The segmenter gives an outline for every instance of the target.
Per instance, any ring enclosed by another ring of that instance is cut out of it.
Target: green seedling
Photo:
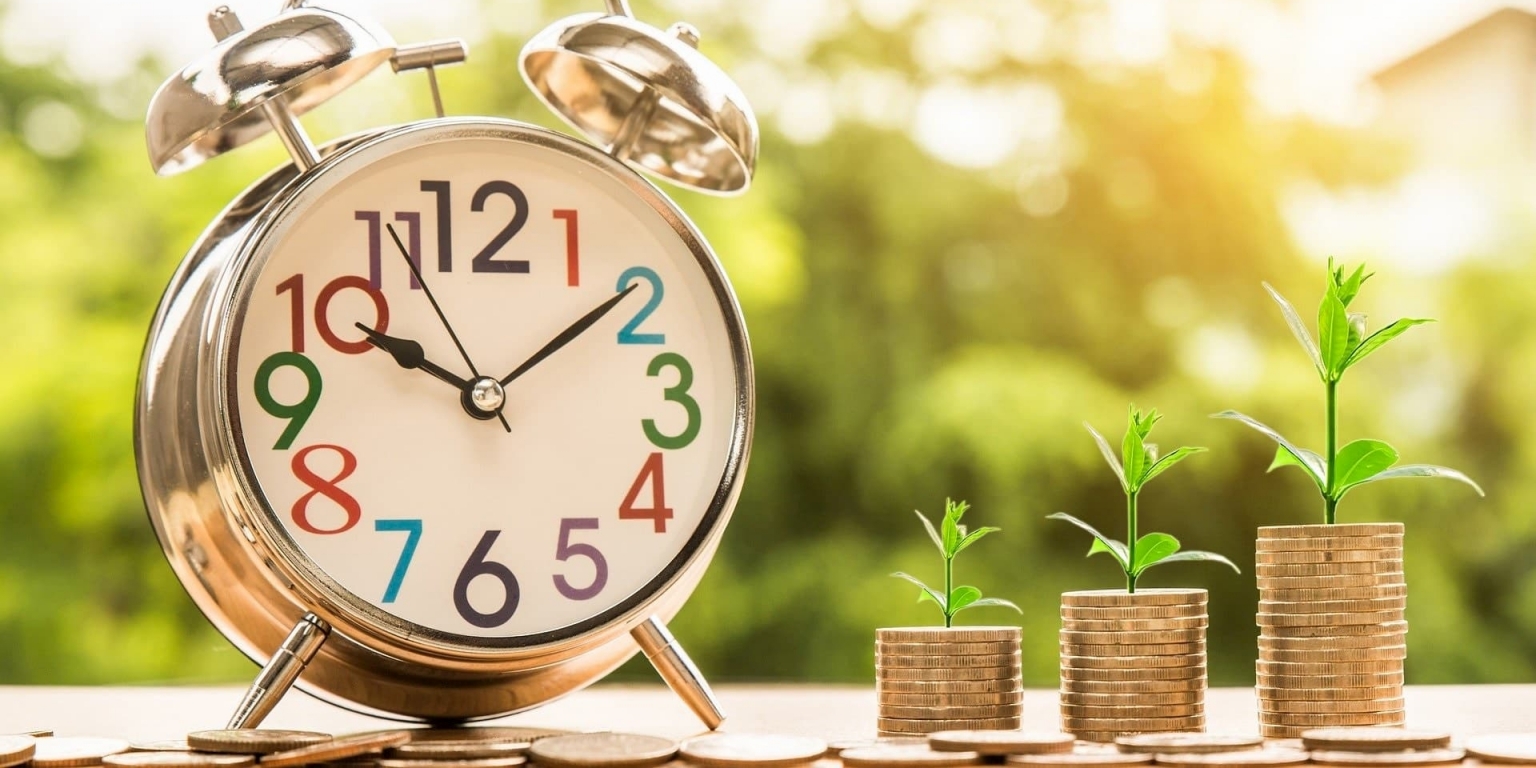
[[[1318,313],[1318,341],[1314,340],[1299,314],[1282,295],[1265,282],[1264,288],[1278,305],[1288,326],[1313,363],[1325,389],[1326,443],[1324,454],[1298,447],[1273,429],[1246,415],[1229,409],[1213,416],[1242,422],[1277,443],[1276,455],[1268,471],[1285,466],[1296,466],[1314,482],[1324,500],[1325,524],[1335,524],[1337,505],[1350,490],[1365,484],[1394,478],[1435,477],[1462,481],[1483,496],[1483,490],[1464,473],[1446,467],[1423,464],[1397,465],[1399,453],[1382,440],[1358,439],[1338,448],[1337,389],[1345,372],[1413,326],[1433,321],[1429,319],[1400,319],[1366,336],[1366,315],[1347,311],[1349,306],[1371,274],[1365,274],[1363,264],[1348,276],[1330,260],[1328,266],[1328,285]]]
[[[1207,450],[1200,447],[1182,447],[1159,458],[1157,445],[1145,442],[1160,416],[1154,409],[1143,414],[1132,406],[1129,411],[1127,430],[1121,444],[1121,455],[1117,457],[1107,440],[1089,424],[1084,425],[1093,437],[1104,458],[1119,479],[1127,500],[1127,543],[1106,536],[1084,521],[1060,511],[1047,517],[1067,521],[1092,535],[1095,539],[1087,555],[1109,553],[1121,567],[1125,575],[1127,591],[1134,594],[1139,578],[1152,567],[1175,562],[1208,561],[1224,563],[1240,573],[1239,567],[1220,554],[1195,550],[1181,551],[1178,539],[1166,533],[1150,533],[1138,537],[1138,501],[1140,493],[1151,480],[1190,456]]]
[[[954,586],[953,569],[954,561],[958,554],[988,534],[999,531],[997,527],[983,527],[969,531],[959,522],[970,505],[963,501],[957,502],[947,499],[945,513],[939,530],[919,511],[914,511],[942,556],[944,584],[942,592],[929,587],[922,581],[904,572],[891,573],[893,577],[904,579],[920,588],[918,602],[930,601],[936,604],[944,614],[944,627],[952,627],[955,614],[966,609],[980,607],[1006,607],[1022,613],[1018,606],[1004,599],[984,597],[978,588],[966,585]]]

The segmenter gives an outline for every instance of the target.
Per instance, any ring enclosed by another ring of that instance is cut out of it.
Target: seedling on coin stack
[[[1081,739],[1108,742],[1124,734],[1205,730],[1203,696],[1206,685],[1206,589],[1137,589],[1138,580],[1148,569],[1169,563],[1203,561],[1223,563],[1237,570],[1232,561],[1215,553],[1193,550],[1181,551],[1178,539],[1162,532],[1138,536],[1140,492],[1153,479],[1204,448],[1182,447],[1163,456],[1147,439],[1160,417],[1155,410],[1143,413],[1131,406],[1119,457],[1101,434],[1085,424],[1121,484],[1127,500],[1127,542],[1107,537],[1086,522],[1059,511],[1048,517],[1068,521],[1094,536],[1088,555],[1107,553],[1124,572],[1126,589],[1066,592],[1062,597],[1061,665],[1063,730]]]
[[[880,707],[878,727],[882,735],[911,735],[953,730],[1018,729],[1022,710],[1022,688],[1020,674],[1020,627],[953,627],[954,617],[962,611],[982,607],[1019,608],[1008,600],[984,597],[977,587],[956,584],[954,568],[957,555],[998,529],[990,526],[969,530],[960,522],[970,505],[947,499],[944,515],[937,529],[920,511],[916,514],[942,558],[942,591],[902,571],[892,574],[919,587],[918,602],[932,602],[943,612],[943,627],[882,628],[877,630],[876,679]]]
[[[1257,670],[1261,730],[1265,737],[1293,738],[1309,727],[1335,725],[1401,725],[1404,721],[1402,689],[1406,644],[1406,587],[1402,559],[1403,525],[1399,523],[1335,524],[1338,504],[1352,489],[1382,480],[1415,477],[1436,477],[1460,481],[1483,493],[1467,475],[1449,468],[1422,464],[1397,465],[1398,452],[1385,442],[1362,438],[1338,447],[1338,389],[1344,373],[1411,328],[1431,320],[1401,318],[1369,334],[1365,315],[1348,311],[1370,276],[1362,266],[1349,273],[1329,261],[1325,294],[1318,311],[1317,341],[1290,303],[1268,284],[1264,285],[1319,375],[1325,394],[1325,449],[1321,454],[1300,447],[1261,422],[1233,410],[1215,416],[1240,421],[1274,441],[1278,447],[1270,468],[1297,467],[1314,483],[1323,500],[1324,524],[1260,527],[1256,548],[1260,634]]]

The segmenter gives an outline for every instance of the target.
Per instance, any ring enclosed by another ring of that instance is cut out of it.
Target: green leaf
[[[935,545],[943,555],[945,551],[944,545],[942,540],[930,521],[919,510],[913,510],[922,522],[925,529]]]
[[[948,613],[944,596],[935,590],[929,587],[920,580],[906,573],[897,571],[890,574],[891,576],[905,580],[919,587],[921,591],[918,599],[919,603],[926,599],[932,600],[943,610]]]
[[[960,541],[956,550],[956,554],[964,550],[976,541],[988,534],[1001,531],[999,527],[984,526],[968,533]]]
[[[1410,464],[1395,467],[1379,472],[1372,476],[1355,483],[1345,485],[1340,489],[1339,498],[1356,486],[1388,479],[1423,477],[1455,480],[1469,485],[1481,496],[1485,495],[1483,489],[1474,481],[1462,472],[1442,466],[1418,464]]]
[[[1316,343],[1312,338],[1304,322],[1291,304],[1275,289],[1267,283],[1263,283],[1264,288],[1279,306],[1286,321],[1296,339],[1302,346],[1321,376],[1324,370],[1319,350]]]
[[[1396,463],[1399,457],[1397,451],[1385,442],[1367,439],[1361,439],[1350,442],[1338,450],[1335,466],[1335,478],[1334,499],[1339,497],[1339,489],[1358,484],[1365,481]]]
[[[1149,467],[1144,475],[1140,480],[1140,485],[1145,486],[1149,481],[1189,456],[1206,451],[1205,447],[1181,447],[1159,459]]]
[[[1011,608],[1022,615],[1022,610],[1014,603],[1005,599],[984,597],[976,600],[968,604],[962,608],[957,609],[956,613],[967,608],[988,607],[1004,607]]]
[[[1348,343],[1349,331],[1349,323],[1346,309],[1336,292],[1330,289],[1321,302],[1318,315],[1319,349],[1326,373],[1325,380],[1335,380],[1352,350]]]
[[[1324,486],[1324,480],[1312,471],[1312,466],[1325,466],[1325,462],[1321,456],[1307,449],[1298,449],[1305,459],[1299,458],[1283,446],[1277,446],[1275,457],[1266,471],[1271,472],[1277,468],[1285,466],[1295,466],[1301,468],[1314,482],[1320,492],[1326,494],[1327,490]]]
[[[1116,540],[1106,537],[1090,525],[1064,512],[1059,512],[1048,515],[1046,519],[1055,519],[1067,521],[1094,536],[1095,542],[1088,553],[1088,557],[1100,551],[1107,552],[1118,561],[1123,569],[1129,572],[1130,566],[1128,549],[1125,544]]]
[[[1213,415],[1212,417],[1239,421],[1275,441],[1294,461],[1290,462],[1306,471],[1320,490],[1326,487],[1326,465],[1322,458],[1314,452],[1296,447],[1273,429],[1254,419],[1239,412],[1228,410]],[[1280,463],[1276,463],[1271,465],[1271,470]]]
[[[949,601],[949,612],[951,616],[982,598],[982,592],[975,586],[958,586],[952,590]]]
[[[1173,555],[1179,550],[1180,544],[1176,538],[1170,535],[1162,533],[1148,533],[1138,539],[1136,549],[1136,559],[1132,566],[1132,574],[1137,575],[1151,565]]]
[[[1090,425],[1085,422],[1084,427],[1090,432],[1099,448],[1104,459],[1109,465],[1119,480],[1124,490],[1129,491],[1129,485],[1120,461],[1115,455],[1107,440]]]
[[[1145,569],[1166,564],[1180,562],[1206,561],[1223,563],[1239,573],[1241,572],[1237,565],[1222,555],[1205,551],[1189,550],[1175,553],[1157,561],[1146,564]]]
[[[1356,364],[1388,342],[1400,335],[1413,326],[1434,322],[1433,319],[1405,318],[1398,320],[1368,336],[1354,348],[1340,369],[1341,372]]]
[[[965,509],[959,509],[960,514],[954,513],[957,507],[946,501],[946,513],[941,523],[941,535],[943,547],[943,554],[946,560],[952,558],[956,552],[962,536],[959,529],[958,522]]]
[[[1364,273],[1364,264],[1360,264],[1348,279],[1342,279],[1342,270],[1335,272],[1335,284],[1337,285],[1339,297],[1346,309],[1358,294],[1363,283],[1371,276]]]
[[[1121,450],[1125,476],[1128,482],[1129,491],[1134,492],[1140,488],[1139,478],[1143,475],[1148,464],[1144,440],[1148,430],[1143,430],[1140,415],[1132,406],[1129,416],[1127,428],[1122,441]]]

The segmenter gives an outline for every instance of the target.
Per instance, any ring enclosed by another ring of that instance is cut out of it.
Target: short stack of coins
[[[1016,730],[1021,727],[1022,701],[1020,627],[940,627],[936,628],[883,628],[877,630],[876,657],[876,686],[879,705],[878,728],[881,736],[906,736],[956,730]]]
[[[1067,592],[1062,595],[1061,666],[1061,729],[1083,740],[1107,742],[1126,734],[1203,731],[1205,727],[1204,695],[1207,685],[1206,646],[1208,592],[1200,589],[1145,589],[1130,593],[1118,590]]]
[[[1293,738],[1310,728],[1337,726],[1399,726],[1405,723],[1403,689],[1406,652],[1406,585],[1403,569],[1403,524],[1397,523],[1259,527],[1255,568],[1259,591],[1257,685],[1261,734],[1271,738]]]

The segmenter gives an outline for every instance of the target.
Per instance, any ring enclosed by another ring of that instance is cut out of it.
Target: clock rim
[[[706,240],[675,203],[650,182],[618,160],[577,139],[530,124],[495,118],[448,118],[408,124],[382,131],[347,148],[293,181],[257,218],[215,291],[208,316],[212,324],[208,397],[200,398],[204,424],[216,438],[205,442],[214,466],[228,469],[214,472],[215,483],[227,509],[249,510],[249,525],[240,524],[253,545],[269,554],[270,568],[311,610],[357,641],[393,655],[426,653],[435,658],[520,657],[550,652],[551,647],[605,641],[611,627],[633,628],[652,614],[651,607],[689,575],[702,558],[712,557],[739,496],[749,455],[754,416],[755,392],[750,346],[741,311],[726,274]],[[244,319],[255,285],[276,244],[298,221],[305,206],[376,162],[412,148],[464,139],[493,139],[525,144],[566,155],[612,177],[660,216],[683,242],[707,280],[725,327],[736,382],[731,433],[724,463],[708,508],[686,541],[664,567],[624,599],[586,619],[546,631],[505,637],[484,637],[452,633],[411,622],[383,610],[337,583],[295,543],[258,487],[241,427],[236,421],[238,389],[230,386]]]

